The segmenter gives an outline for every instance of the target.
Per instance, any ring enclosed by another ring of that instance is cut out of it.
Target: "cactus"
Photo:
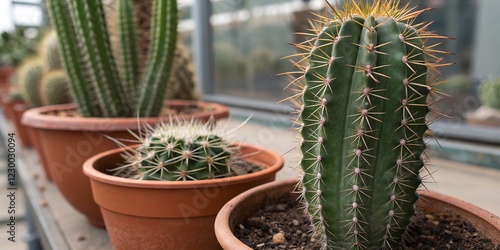
[[[323,249],[396,249],[404,238],[406,229],[415,210],[415,203],[418,198],[416,191],[421,183],[420,172],[424,167],[423,153],[426,148],[423,136],[428,127],[425,118],[430,109],[426,99],[439,93],[434,87],[438,67],[448,65],[437,63],[437,54],[446,52],[437,50],[435,45],[423,45],[427,39],[443,39],[446,38],[426,31],[428,24],[415,22],[415,17],[428,9],[416,10],[407,4],[402,6],[398,0],[376,0],[369,2],[350,0],[345,2],[343,9],[331,7],[331,16],[320,17],[312,26],[311,39],[295,46],[304,51],[296,65],[301,69],[299,75],[291,82],[296,94],[289,98],[297,104],[298,114],[297,121],[302,154],[301,165],[303,173],[299,186],[305,206],[311,217],[315,237]]]
[[[40,94],[42,99],[43,105],[54,105],[59,104],[70,103],[72,100],[69,90],[69,84],[68,79],[64,71],[65,70],[55,70],[46,74],[42,77],[40,89]]]
[[[227,177],[234,175],[231,165],[237,155],[239,147],[226,139],[223,132],[214,130],[212,122],[203,123],[196,121],[172,121],[168,123],[160,123],[157,127],[149,129],[144,136],[140,139],[141,143],[134,151],[127,153],[126,165],[114,169],[117,175],[132,178],[150,180],[183,181],[209,179]]]
[[[152,0],[133,0],[129,2],[131,6],[123,4],[124,1],[110,0],[105,5],[106,20],[109,27],[109,33],[113,54],[116,59],[119,66],[121,79],[125,79],[125,84],[126,92],[132,95],[137,91],[137,83],[141,79],[137,79],[145,70],[149,49],[151,32],[152,4]],[[165,99],[179,99],[192,100],[199,99],[192,60],[187,48],[181,43],[177,41],[172,69],[172,73],[167,86],[165,95]],[[123,22],[116,22],[122,20],[124,15],[129,14],[121,10],[126,8],[129,9],[129,13],[133,13],[134,17],[134,24]],[[136,29],[132,29],[127,33],[123,33],[124,28],[119,26],[125,24],[137,27]],[[134,39],[125,37],[125,35],[134,37]]]
[[[490,108],[500,111],[500,78],[497,78],[497,79],[486,81],[481,84],[479,90],[479,97],[482,104],[483,105]]]
[[[55,70],[62,69],[62,63],[59,51],[59,44],[56,32],[53,29],[46,34],[42,40],[40,45],[39,54],[41,59],[44,64],[44,72],[49,72]]]
[[[169,84],[166,93],[166,99],[174,99],[195,100],[199,99],[199,95],[196,84],[194,68],[192,62],[191,57],[187,49],[183,44],[178,42],[177,44],[172,71],[172,75],[169,79]]]
[[[151,36],[148,55],[144,72],[140,77],[137,72],[139,60],[134,57],[137,43],[135,34],[137,34],[134,19],[132,0],[117,0],[118,10],[118,23],[120,38],[123,44],[123,62],[118,69],[111,47],[102,1],[98,0],[81,1],[77,0],[48,0],[48,9],[60,41],[64,68],[70,78],[70,89],[81,114],[85,116],[105,116],[109,117],[124,116],[155,116],[159,114],[163,106],[163,101],[168,80],[171,71],[177,36],[177,2],[173,0],[152,0]],[[120,72],[125,72],[125,75],[120,76]]]
[[[43,64],[39,58],[29,58],[24,61],[20,67],[17,81],[22,93],[23,98],[30,107],[38,107],[43,105],[39,90],[40,90],[40,84],[43,72]]]

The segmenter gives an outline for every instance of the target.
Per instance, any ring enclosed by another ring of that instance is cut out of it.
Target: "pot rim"
[[[230,183],[232,184],[245,183],[260,179],[265,176],[278,172],[284,165],[284,160],[282,156],[272,150],[259,146],[237,142],[241,147],[254,149],[259,152],[265,152],[273,158],[272,165],[260,171],[252,173],[236,176],[208,180],[186,181],[168,181],[146,180],[135,180],[106,174],[96,170],[94,167],[94,163],[102,158],[111,156],[127,150],[127,148],[119,148],[106,151],[98,154],[85,161],[83,165],[83,171],[85,175],[89,177],[92,181],[96,181],[107,184],[125,187],[152,189],[180,189],[201,188],[217,186],[224,186]],[[251,160],[252,156],[249,157]]]
[[[491,239],[494,244],[500,244],[500,235],[496,235],[492,229],[500,232],[500,217],[489,212],[473,204],[448,195],[433,191],[426,190],[422,191],[417,191],[420,197],[417,206],[430,206],[437,201],[442,204],[436,204],[443,209],[450,208],[454,208],[453,211],[463,216],[466,220],[472,220],[469,216],[464,216],[466,214],[478,218],[473,220],[476,229]],[[295,187],[299,180],[297,179],[290,179],[281,181],[268,183],[248,190],[238,195],[225,204],[218,213],[214,224],[216,235],[221,245],[237,247],[239,249],[252,249],[250,248],[245,248],[243,243],[235,236],[229,225],[231,217],[236,209],[240,209],[241,205],[244,201],[253,197],[262,192],[266,193],[270,190],[293,185]],[[482,222],[488,223],[489,227],[479,228],[477,225]],[[445,208],[441,207],[444,202]]]
[[[76,109],[76,104],[72,103],[68,104],[63,104],[32,108],[26,111],[22,118],[22,124],[31,127],[41,129],[75,131],[125,131],[129,129],[136,129],[141,124],[156,124],[159,120],[168,121],[171,117],[140,117],[139,120],[135,117],[118,117],[114,118],[104,117],[65,117],[46,115],[45,113],[52,111],[58,111]],[[189,119],[195,117],[207,117],[205,118],[213,117],[215,120],[228,117],[229,113],[228,107],[219,104],[195,100],[170,100],[165,103],[170,106],[188,106],[193,105],[205,107],[213,107],[213,110],[193,114],[179,115],[175,118],[184,119]]]

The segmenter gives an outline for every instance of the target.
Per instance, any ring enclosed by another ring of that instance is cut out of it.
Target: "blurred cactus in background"
[[[479,94],[480,100],[482,104],[483,105],[490,108],[500,111],[500,78],[497,78],[497,79],[485,81],[480,85]]]

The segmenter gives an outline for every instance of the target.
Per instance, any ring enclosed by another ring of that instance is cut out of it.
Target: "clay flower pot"
[[[24,101],[20,100],[13,100],[8,93],[3,93],[0,95],[2,107],[6,118],[10,120],[12,120],[14,116],[13,112],[13,106],[17,104],[24,104]]]
[[[124,160],[120,155],[125,149],[117,149],[102,153],[93,157],[86,162],[84,168],[84,173],[90,177],[94,198],[101,208],[107,228],[108,234],[115,249],[221,249],[215,237],[213,226],[217,213],[224,204],[238,194],[256,186],[275,180],[276,172],[282,168],[284,162],[282,157],[275,152],[259,147],[241,144],[240,153],[246,161],[265,167],[265,169],[254,173],[219,179],[191,181],[170,181],[136,180],[112,176],[105,170],[117,167]]]
[[[75,110],[76,106],[72,104],[57,105],[41,107],[28,110],[23,117],[23,124],[34,129],[36,135],[39,139],[40,146],[43,150],[39,152],[47,165],[54,183],[65,198],[75,209],[84,214],[92,225],[99,227],[105,227],[98,205],[93,200],[89,179],[83,173],[82,167],[85,160],[97,154],[117,147],[116,143],[108,139],[105,135],[113,138],[128,139],[134,139],[128,130],[137,132],[139,124],[155,125],[161,119],[168,121],[168,117],[160,118],[156,117],[140,118],[140,121],[136,118],[107,118],[67,117],[48,115],[48,112],[58,111]],[[181,119],[194,119],[207,120],[212,116],[216,119],[228,117],[228,108],[221,105],[210,103],[194,101],[171,101],[166,104],[171,107],[203,106],[211,109],[210,111],[194,114],[177,116]]]
[[[14,74],[15,70],[15,68],[13,67],[0,67],[0,88],[8,88],[11,75]]]
[[[246,219],[250,217],[264,204],[269,204],[283,196],[288,195],[294,191],[297,180],[290,179],[285,181],[270,183],[249,190],[237,196],[230,201],[222,208],[217,216],[215,223],[215,232],[218,240],[223,249],[251,250],[252,249],[235,237],[232,230]],[[433,192],[419,192],[420,199],[417,205],[421,210],[439,212],[447,210],[462,217],[467,220],[481,233],[492,240],[494,244],[500,244],[500,218],[488,212],[469,203],[441,194]],[[297,193],[292,194],[298,197]]]
[[[33,145],[31,138],[29,134],[28,128],[22,124],[21,120],[24,113],[28,110],[28,106],[23,102],[14,102],[12,105],[12,122],[16,131],[16,135],[19,140],[20,140],[20,144],[25,147],[32,147]]]

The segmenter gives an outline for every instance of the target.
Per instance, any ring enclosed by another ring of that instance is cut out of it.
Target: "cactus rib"
[[[136,31],[134,7],[131,0],[117,0],[117,11],[119,39],[120,47],[119,45],[120,61],[120,72],[123,88],[130,106],[135,106],[134,100],[137,99],[132,97],[136,94],[137,88],[140,81],[140,76],[139,55],[137,41],[137,35]]]
[[[163,106],[162,102],[171,72],[176,45],[177,35],[177,12],[172,10],[177,8],[176,0],[155,0],[153,4],[152,36],[149,54],[149,63],[146,70],[138,102],[138,112],[139,116],[153,116],[158,114]]]
[[[84,60],[88,74],[93,84],[99,100],[99,105],[105,116],[110,117],[116,117],[127,113],[129,108],[125,105],[122,90],[115,63],[112,54],[107,32],[106,24],[104,18],[103,6],[100,0],[91,0],[85,1],[73,0],[69,0],[72,14],[78,20],[75,25],[79,27],[76,29],[79,44],[83,54],[88,56]]]
[[[73,98],[78,105],[79,112],[84,116],[90,117],[98,115],[98,108],[94,105],[95,101],[92,99],[93,93],[91,88],[86,81],[82,59],[80,55],[77,39],[75,36],[75,28],[71,19],[69,7],[66,1],[60,0],[47,0],[47,7],[51,17],[52,23],[57,31],[60,42],[60,46],[62,57],[65,67],[66,72],[71,82],[70,87]]]

